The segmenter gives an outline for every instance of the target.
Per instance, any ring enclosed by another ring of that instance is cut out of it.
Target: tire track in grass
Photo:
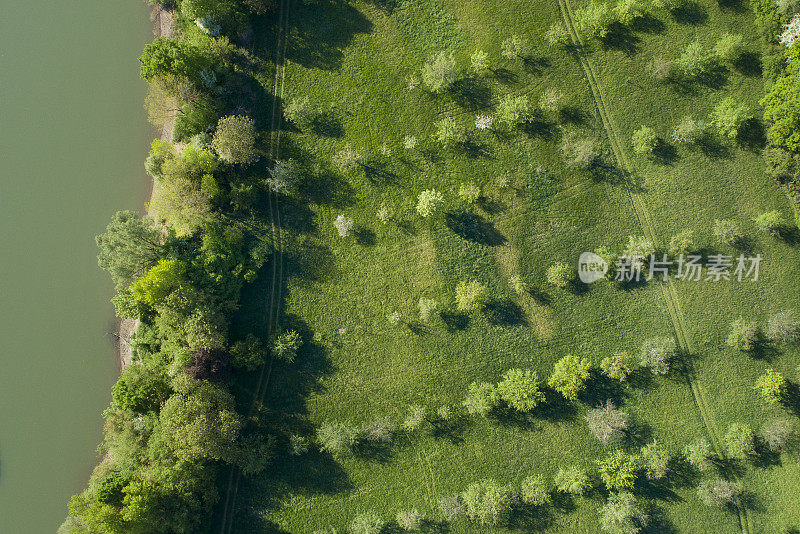
[[[584,72],[614,156],[626,177],[624,181],[626,191],[631,201],[636,216],[646,238],[656,246],[658,242],[648,209],[642,198],[632,190],[630,181],[626,178],[632,174],[633,167],[624,150],[613,118],[608,109],[592,66],[584,52],[584,45],[574,23],[572,9],[568,0],[558,0],[559,6],[563,21],[567,29],[578,60]],[[667,307],[668,313],[676,335],[677,342],[684,354],[689,355],[694,354],[694,348],[691,341],[673,281],[669,280],[657,282]],[[725,457],[719,430],[705,396],[704,388],[689,373],[686,378],[699,413],[716,454],[721,458]],[[750,520],[744,507],[736,506],[741,531],[748,534],[751,530]]]
[[[271,285],[267,326],[267,339],[271,338],[272,334],[278,330],[283,283],[283,248],[280,210],[277,195],[270,191],[267,196],[270,225],[273,243]],[[279,149],[281,118],[280,108],[283,97],[285,73],[285,58],[287,43],[287,31],[290,0],[281,0],[279,8],[279,26],[275,60],[275,74],[273,88],[273,100],[270,123],[269,157],[274,160],[278,158]],[[222,513],[220,533],[225,534],[232,532],[235,515],[236,500],[242,475],[240,468],[231,467],[229,475],[225,500]],[[269,360],[262,365],[248,413],[247,420],[261,407],[269,385],[274,359],[270,353]]]

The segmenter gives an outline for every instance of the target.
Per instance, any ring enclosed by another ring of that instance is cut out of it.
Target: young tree
[[[544,393],[540,391],[538,376],[536,372],[528,370],[516,369],[505,371],[501,381],[497,384],[496,389],[499,398],[510,407],[520,412],[530,412],[539,404],[544,400]]]
[[[561,21],[553,23],[545,33],[545,38],[550,45],[560,45],[564,46],[570,44],[570,35],[567,29]]]
[[[515,127],[530,120],[531,116],[530,105],[527,96],[523,95],[520,96],[506,95],[499,102],[495,111],[495,118],[497,123],[508,129]]]
[[[690,144],[695,143],[700,140],[703,134],[704,127],[702,122],[694,119],[693,117],[686,115],[674,129],[671,137],[674,142],[681,144]]]
[[[598,0],[591,0],[586,6],[577,10],[575,14],[576,24],[578,32],[590,38],[602,39],[606,37],[615,18],[610,6],[606,3]]]
[[[349,526],[350,532],[353,534],[380,534],[383,530],[385,526],[385,521],[379,516],[373,512],[362,512],[355,517]]]
[[[146,46],[142,55],[139,59],[140,67],[140,77],[149,82],[159,81],[163,82],[175,77],[188,79],[194,82],[199,82],[199,73],[211,64],[209,60],[200,48],[183,39],[169,39],[162,37],[156,37],[151,43]]]
[[[776,237],[779,237],[782,229],[786,227],[786,221],[781,212],[777,210],[772,210],[761,214],[754,218],[754,221],[759,230],[767,232]]]
[[[476,74],[482,75],[489,71],[490,67],[489,56],[485,51],[481,50],[477,50],[471,55],[470,60],[471,66],[473,70]]]
[[[710,65],[710,59],[708,54],[703,48],[702,44],[696,40],[688,45],[678,60],[675,61],[675,67],[687,78],[695,78],[706,72]]]
[[[212,143],[213,147],[222,160],[234,164],[251,164],[258,158],[258,151],[255,145],[256,139],[256,131],[254,122],[250,117],[236,115],[221,118],[214,133]]]
[[[698,495],[703,503],[709,506],[718,506],[737,505],[741,497],[741,487],[739,483],[726,480],[720,477],[716,477],[712,479],[704,480],[698,487]]]
[[[644,17],[646,13],[646,11],[640,0],[618,0],[614,8],[614,15],[619,22],[624,25],[630,25],[637,19]]]
[[[749,425],[742,423],[732,423],[729,427],[724,439],[727,454],[732,458],[743,460],[755,453],[755,446],[754,433]]]
[[[321,446],[321,450],[335,455],[339,455],[351,452],[352,448],[356,442],[358,433],[356,429],[349,424],[325,421],[317,430],[317,438]]]
[[[485,382],[472,382],[469,387],[468,391],[462,404],[466,409],[468,413],[472,415],[476,414],[485,416],[499,404],[500,398],[496,388],[493,384]]]
[[[692,248],[694,244],[694,231],[687,229],[671,237],[669,244],[669,253],[672,255],[676,255],[687,254]]]
[[[507,522],[511,514],[513,504],[516,497],[513,490],[510,486],[504,486],[490,479],[470,484],[463,493],[462,497],[468,517],[482,524],[492,526],[502,525]]]
[[[317,115],[317,111],[306,95],[302,97],[291,99],[284,108],[284,116],[302,130],[311,127]]]
[[[525,503],[532,506],[544,506],[549,504],[553,501],[550,493],[550,489],[545,479],[542,475],[532,475],[525,478],[521,484],[521,500]]]
[[[408,532],[419,531],[425,519],[425,515],[416,509],[397,512],[396,518],[396,522],[401,529]]]
[[[433,318],[439,316],[440,312],[438,303],[436,300],[423,297],[419,299],[418,305],[420,318],[423,322],[428,322]]]
[[[421,74],[423,84],[433,93],[441,93],[447,90],[456,81],[458,74],[455,59],[453,54],[442,51],[434,55],[428,63],[423,66]]]
[[[619,441],[623,438],[628,426],[628,417],[626,413],[618,409],[611,400],[607,400],[605,404],[589,411],[585,418],[592,433],[603,445]]]
[[[637,459],[624,453],[622,450],[614,450],[606,458],[597,461],[601,480],[609,491],[616,491],[633,488],[636,478]]]
[[[482,308],[488,301],[488,290],[486,286],[478,281],[473,280],[471,281],[463,281],[458,284],[455,291],[455,297],[458,310],[468,312],[476,311]]]
[[[667,474],[670,457],[669,453],[656,440],[641,448],[639,462],[649,480],[659,480],[664,478]]]
[[[731,34],[726,32],[718,40],[713,50],[715,56],[721,60],[731,63],[738,59],[741,55],[743,51],[743,38],[741,34]]]
[[[445,117],[435,123],[436,128],[435,139],[447,147],[451,147],[456,145],[465,143],[467,139],[467,135],[466,128],[454,118],[450,117]]]
[[[275,357],[288,363],[293,362],[296,355],[303,342],[301,336],[294,330],[286,330],[277,336],[273,342],[272,347],[272,352],[275,356]]]
[[[759,340],[759,331],[757,323],[746,321],[744,318],[740,317],[731,323],[730,330],[726,343],[730,346],[742,351],[751,351],[755,349]]]
[[[611,493],[608,500],[604,506],[599,509],[599,515],[600,525],[603,530],[612,534],[637,534],[648,524],[649,516],[638,503],[633,495],[629,492]]]
[[[583,495],[590,487],[590,482],[586,471],[576,466],[565,468],[559,468],[554,478],[555,484],[558,491],[578,496]]]
[[[478,201],[481,195],[481,191],[480,187],[473,182],[469,182],[460,185],[458,193],[459,198],[464,202],[468,204],[473,204]]]
[[[800,107],[798,103],[800,99],[800,63],[793,60],[788,63],[785,75],[774,81],[760,103],[764,110],[764,118],[771,126],[768,132],[768,137],[771,144],[796,153],[800,151]],[[795,16],[793,20],[797,21],[798,28],[800,28],[800,16]]]
[[[353,171],[361,165],[363,161],[362,155],[359,151],[352,148],[350,144],[346,144],[333,158],[334,163],[341,172],[346,173]]]
[[[743,104],[738,104],[736,100],[732,97],[728,97],[718,103],[710,114],[709,121],[710,124],[720,136],[731,139],[736,138],[742,125],[748,117],[748,112],[747,107]]]
[[[266,183],[270,190],[277,193],[288,194],[294,192],[302,179],[303,173],[302,166],[294,159],[291,158],[287,160],[277,160],[269,171],[270,176],[266,179]]]
[[[140,219],[134,211],[118,211],[113,216],[106,228],[105,233],[97,235],[95,239],[99,249],[98,260],[99,266],[110,274],[113,281],[118,290],[127,287],[133,280],[142,275],[155,264],[161,254],[161,235],[149,219]]]
[[[546,273],[547,282],[559,288],[567,288],[572,281],[574,276],[574,272],[572,267],[562,262],[558,262],[549,267]]]
[[[563,92],[556,88],[550,87],[543,92],[539,100],[539,107],[545,111],[552,112],[558,112],[562,107],[565,97]]]
[[[741,241],[743,237],[743,234],[735,221],[728,219],[715,219],[713,229],[713,233],[722,244],[729,245],[735,245]]]
[[[354,228],[354,223],[353,218],[347,217],[343,214],[339,214],[334,221],[333,224],[337,232],[340,237],[347,237],[351,235]]]
[[[568,167],[580,170],[586,170],[592,167],[597,161],[600,156],[600,143],[596,138],[588,137],[580,137],[577,133],[571,132],[564,136],[561,147],[562,155],[565,162]]]
[[[459,495],[445,496],[439,502],[439,509],[447,521],[451,521],[466,513],[466,508],[462,502]]]
[[[608,356],[603,359],[600,364],[600,368],[602,373],[609,378],[618,380],[625,381],[631,372],[630,363],[629,365],[630,358],[626,352],[618,352],[611,356]]]
[[[700,438],[685,446],[682,452],[685,459],[689,464],[701,471],[706,471],[713,467],[713,459],[715,456],[711,444],[704,438]]]
[[[429,218],[433,216],[437,213],[444,203],[444,198],[441,192],[434,189],[428,189],[430,190],[425,190],[420,193],[417,200],[416,210],[419,215],[425,218]]]
[[[586,387],[587,382],[590,376],[591,362],[586,358],[581,358],[570,354],[560,359],[555,365],[553,372],[548,381],[549,386],[569,400],[576,400],[578,396]]]
[[[765,422],[759,433],[759,437],[769,450],[775,452],[780,452],[784,450],[789,443],[797,438],[797,430],[789,420],[780,418]]]
[[[649,367],[652,373],[658,375],[664,375],[668,373],[672,362],[677,354],[676,343],[674,338],[660,336],[646,340],[643,345],[640,356],[640,363],[642,366]]]
[[[769,340],[775,342],[781,342],[789,344],[794,344],[800,342],[800,319],[793,310],[785,310],[770,316],[766,331],[766,335]]]
[[[629,259],[632,265],[636,265],[640,268],[644,266],[644,261],[655,253],[655,247],[651,241],[644,236],[628,236],[628,243],[623,251],[622,256]]]
[[[413,432],[419,429],[427,420],[427,412],[426,408],[420,405],[414,404],[409,406],[408,413],[402,424],[403,429],[409,432]]]
[[[770,368],[756,380],[755,388],[768,403],[778,404],[785,399],[789,385],[787,380],[781,373],[777,372]]]
[[[359,437],[367,442],[378,443],[384,443],[391,440],[395,431],[395,424],[389,417],[381,417],[365,422],[362,426],[359,433]]]
[[[672,61],[661,56],[657,56],[648,63],[647,68],[652,78],[657,81],[662,82],[670,78],[677,69],[678,71],[678,66]]]
[[[659,139],[655,131],[651,128],[647,126],[642,126],[637,130],[636,130],[632,136],[632,143],[634,151],[639,154],[652,154],[657,147]]]
[[[525,59],[531,54],[531,48],[529,42],[523,37],[514,33],[512,36],[504,40],[501,45],[501,54],[508,59]]]

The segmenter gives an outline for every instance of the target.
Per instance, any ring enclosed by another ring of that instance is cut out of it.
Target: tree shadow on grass
[[[475,75],[459,79],[449,86],[448,93],[455,103],[464,108],[469,110],[476,111],[490,107],[492,94],[491,89],[484,78]]]
[[[375,232],[368,228],[359,225],[353,233],[353,234],[357,243],[362,246],[374,246],[376,242],[376,236]]]
[[[595,369],[591,369],[590,377],[583,392],[579,396],[580,401],[591,407],[597,406],[602,404],[607,400],[611,400],[615,405],[619,406],[629,394],[623,383],[618,380],[612,379]]]
[[[754,117],[747,120],[741,125],[737,134],[736,141],[739,146],[750,151],[760,153],[765,147],[767,143],[766,132],[762,121]]]
[[[661,20],[646,12],[645,14],[634,19],[630,26],[631,30],[638,32],[656,34],[662,34],[666,29],[666,24]]]
[[[616,21],[609,27],[607,35],[601,39],[601,43],[605,49],[609,49],[621,51],[628,56],[634,55],[638,50],[641,39],[633,33],[630,28]]]
[[[470,317],[465,313],[449,311],[442,311],[440,315],[448,331],[452,333],[453,332],[462,331],[468,328],[470,324]]]
[[[521,307],[511,300],[494,300],[485,305],[482,311],[486,318],[491,324],[503,326],[519,326],[528,324],[524,312]]]
[[[647,524],[643,526],[639,533],[640,534],[677,534],[679,531],[660,507],[652,505],[647,507],[647,511],[649,518]]]
[[[551,141],[557,138],[559,133],[559,130],[556,124],[548,121],[540,110],[533,111],[532,118],[521,125],[517,128],[523,132],[531,138],[539,138],[547,141]]]
[[[712,135],[708,134],[703,134],[696,144],[703,154],[708,157],[714,159],[728,159],[732,157],[731,150]]]
[[[800,385],[793,381],[790,381],[784,398],[782,402],[782,405],[796,416],[800,417]]]
[[[473,419],[465,416],[454,416],[448,420],[443,420],[431,421],[431,436],[438,439],[445,439],[454,444],[461,444],[464,440],[463,436],[473,423]]]
[[[574,420],[578,413],[578,409],[574,403],[567,400],[562,395],[551,389],[545,387],[544,391],[545,395],[545,401],[536,408],[536,414],[539,418],[552,423],[570,421]]]
[[[698,25],[705,23],[708,18],[708,13],[701,5],[695,2],[687,2],[681,7],[671,10],[671,15],[676,22],[681,24]]]
[[[752,52],[745,52],[733,61],[733,67],[742,75],[750,77],[762,77],[762,62],[759,54]]]
[[[551,62],[549,58],[544,56],[527,56],[522,59],[522,64],[525,71],[533,75],[541,75],[545,69],[551,67]]]
[[[741,0],[718,0],[718,4],[722,10],[729,10],[740,13],[747,10],[745,3]]]
[[[336,173],[328,169],[323,169],[320,172],[306,180],[298,188],[301,197],[318,205],[328,206],[342,208],[352,204],[355,195],[352,187],[349,182],[343,179]]]
[[[340,138],[344,135],[344,131],[341,119],[332,112],[318,114],[312,121],[311,127],[313,132],[321,136],[335,138]]]
[[[518,502],[514,507],[508,525],[511,529],[522,529],[526,532],[534,532],[546,530],[553,525],[555,519],[552,507],[548,506],[535,506],[526,504],[522,502]]]
[[[582,110],[573,106],[566,106],[561,108],[558,113],[559,121],[566,124],[579,125],[585,125],[588,121],[588,115]]]
[[[517,74],[510,70],[506,68],[500,67],[492,70],[492,75],[494,79],[501,83],[508,84],[513,84],[517,82],[518,78]]]
[[[662,139],[658,139],[657,143],[652,152],[653,159],[660,164],[665,165],[672,165],[679,157],[676,147]]]
[[[481,216],[471,212],[462,211],[460,212],[451,212],[445,214],[445,223],[448,228],[464,239],[489,246],[499,246],[505,244],[507,240],[501,233],[496,230],[493,224],[487,221]]]

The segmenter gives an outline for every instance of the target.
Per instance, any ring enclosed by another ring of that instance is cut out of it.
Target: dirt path
[[[580,64],[584,72],[613,153],[620,168],[628,175],[632,175],[634,168],[626,154],[618,132],[618,128],[607,106],[592,66],[584,51],[584,45],[574,23],[572,9],[568,0],[558,0],[563,21],[568,30]],[[684,354],[691,355],[695,353],[673,282],[670,278],[667,282],[657,282],[667,307],[680,349]],[[697,408],[716,454],[721,458],[725,457],[719,430],[701,384],[687,375],[687,381]],[[658,246],[658,241],[648,208],[642,198],[633,190],[629,181],[625,180],[625,186],[639,223],[645,236],[653,245]],[[741,531],[748,534],[751,530],[750,520],[744,507],[738,505],[737,509]]]

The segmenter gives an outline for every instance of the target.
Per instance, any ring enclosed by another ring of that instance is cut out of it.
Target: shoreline
[[[129,340],[139,327],[139,319],[123,319],[115,317],[118,325],[116,338],[117,342],[117,353],[120,366],[120,372],[132,363],[132,351]],[[157,6],[150,12],[150,19],[153,23],[153,31],[154,37],[164,37],[170,39],[174,37],[175,27],[172,9]],[[157,138],[164,140],[168,140],[172,138],[174,126],[174,115],[166,120]],[[146,207],[152,197],[155,186],[155,179],[151,179],[149,191],[145,200]]]

